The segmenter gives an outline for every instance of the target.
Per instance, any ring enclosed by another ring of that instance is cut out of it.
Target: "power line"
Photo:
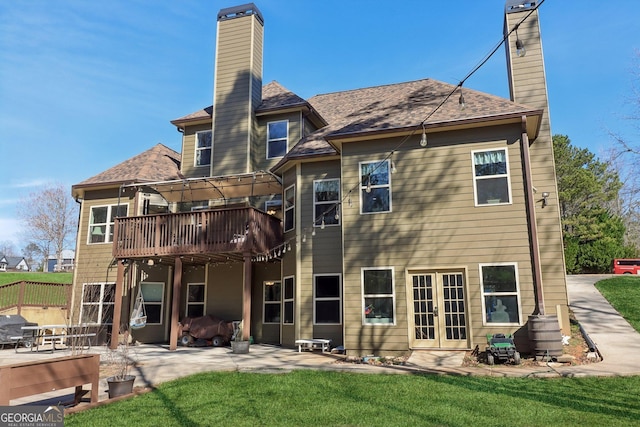
[[[391,159],[394,153],[398,150],[422,127],[423,131],[426,123],[454,94],[457,90],[461,89],[465,82],[484,66],[507,40],[512,33],[517,31],[521,24],[525,22],[534,12],[538,10],[545,0],[540,0],[512,29],[508,31],[496,45],[492,48],[488,54],[484,56],[476,66],[450,91],[432,111],[420,122],[419,127],[416,128],[403,138],[394,149],[389,152],[378,164],[375,168],[366,175],[367,179],[370,179],[371,174],[377,170],[384,163]],[[311,228],[313,230],[318,222],[323,220],[325,216],[334,210],[338,212],[341,206],[351,195],[351,193],[362,186],[360,171],[358,173],[358,184],[349,189],[346,195],[342,196],[339,202],[332,205],[320,215],[314,218]],[[285,247],[293,240],[297,240],[297,236],[268,251],[270,253],[280,248]],[[303,238],[306,233],[306,226],[303,230]]]

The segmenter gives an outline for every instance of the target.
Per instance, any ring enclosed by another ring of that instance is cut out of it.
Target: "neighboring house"
[[[15,271],[29,271],[29,265],[24,257],[16,256],[5,256],[0,254],[0,272]]]
[[[82,202],[74,277],[80,321],[110,324],[114,333],[127,323],[135,297],[141,290],[148,318],[145,328],[133,331],[134,338],[143,342],[168,342],[173,350],[178,340],[178,321],[186,316],[214,315],[226,320],[244,320],[244,334],[259,342],[292,346],[298,338],[329,338],[334,346],[343,345],[349,354],[398,354],[417,349],[484,349],[487,333],[514,333],[526,347],[528,315],[558,316],[566,327],[568,309],[557,193],[537,10],[519,25],[518,36],[526,41],[527,56],[515,56],[515,32],[506,41],[512,101],[464,88],[464,110],[458,103],[460,88],[430,79],[324,94],[304,100],[275,82],[262,86],[263,16],[253,4],[219,11],[213,106],[171,121],[182,134],[181,154],[161,144],[72,187],[73,196]],[[508,1],[504,27],[509,31],[532,10],[532,4]]]
[[[61,263],[59,263],[56,256],[54,255],[49,256],[47,263],[47,267],[46,271],[49,272],[72,271],[74,267],[75,256],[75,252],[71,250],[63,250],[61,254]]]

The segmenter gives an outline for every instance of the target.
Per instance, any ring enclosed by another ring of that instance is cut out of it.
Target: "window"
[[[295,186],[293,185],[286,188],[284,194],[284,232],[289,231],[294,229],[295,221]]]
[[[394,312],[395,300],[393,277],[393,268],[377,268],[375,269],[362,269],[363,297],[363,323],[368,324],[395,324]]]
[[[267,159],[282,157],[286,154],[288,142],[288,121],[283,121],[269,122],[267,125]]]
[[[361,201],[361,213],[368,213],[391,212],[391,192],[389,160],[377,162],[366,162],[360,163]]]
[[[474,171],[474,186],[476,201],[476,205],[501,204],[510,203],[510,186],[507,154],[505,149],[481,151],[472,152]]]
[[[116,217],[126,217],[128,205],[110,205],[108,206],[99,206],[91,207],[89,223],[88,244],[101,243],[107,243],[112,242],[113,238],[114,221]]]
[[[145,310],[147,315],[147,325],[152,324],[162,324],[163,305],[164,293],[164,283],[160,282],[141,282],[140,284],[144,301]]]
[[[142,203],[139,209],[139,215],[153,215],[158,214],[169,213],[169,205],[167,201],[159,194],[153,193],[142,193]]]
[[[79,323],[98,324],[108,325],[112,324],[114,307],[115,293],[115,283],[87,283],[83,284],[81,308]]]
[[[315,180],[313,184],[314,186],[314,226],[331,225],[340,225],[339,209],[340,197],[340,179],[328,179],[326,180]]]
[[[176,212],[192,212],[196,211],[209,209],[209,201],[189,201],[187,202],[176,202]]]
[[[204,316],[205,312],[206,291],[206,287],[204,283],[187,283],[186,317],[199,317]]]
[[[293,276],[284,278],[283,313],[283,324],[294,324],[294,300],[295,290],[294,277]]]
[[[314,324],[333,324],[337,325],[342,323],[341,308],[341,276],[336,274],[329,275],[314,275]]]
[[[480,265],[481,275],[481,285],[483,300],[483,308],[485,324],[520,324],[520,303],[517,270],[517,264],[495,264],[493,265]]]
[[[195,166],[207,166],[211,164],[212,142],[212,131],[196,132],[195,162]]]
[[[265,202],[265,212],[270,215],[276,216],[278,218],[282,219],[282,194],[277,194],[279,195],[274,195],[273,199]]]
[[[281,320],[281,281],[266,281],[263,283],[264,295],[264,311],[263,309],[264,316],[263,323],[268,324],[273,324],[271,323],[279,324]]]

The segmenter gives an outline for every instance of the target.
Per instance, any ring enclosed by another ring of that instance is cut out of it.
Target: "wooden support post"
[[[114,308],[112,324],[111,339],[108,347],[115,350],[118,345],[120,329],[122,305],[124,282],[125,265],[120,258],[117,262],[117,272],[115,288],[114,304]]]
[[[179,323],[179,316],[182,279],[182,259],[176,256],[175,261],[172,297],[172,305],[170,329],[170,350],[174,352],[177,348]]]
[[[243,255],[244,260],[243,295],[243,323],[242,336],[243,340],[249,340],[251,332],[251,293],[252,271],[251,253],[245,252]]]
[[[21,310],[24,303],[24,294],[26,285],[26,281],[21,281],[19,285],[19,291],[17,307],[17,314],[21,316]]]

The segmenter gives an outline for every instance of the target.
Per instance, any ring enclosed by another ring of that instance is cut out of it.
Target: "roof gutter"
[[[428,122],[423,126],[427,129],[436,129],[444,131],[455,129],[461,129],[485,126],[490,123],[503,122],[504,124],[513,123],[520,123],[522,115],[536,116],[541,117],[543,113],[543,109],[537,109],[524,112],[489,116],[475,117],[473,118],[434,122]],[[339,151],[338,144],[345,142],[354,142],[360,140],[368,140],[385,138],[392,134],[398,136],[414,134],[419,127],[421,129],[422,124],[414,124],[409,126],[384,129],[376,129],[358,132],[344,133],[334,132],[328,135],[324,138]],[[525,130],[527,134],[531,136],[531,140],[536,140],[539,131],[541,119],[534,122],[530,120]]]

